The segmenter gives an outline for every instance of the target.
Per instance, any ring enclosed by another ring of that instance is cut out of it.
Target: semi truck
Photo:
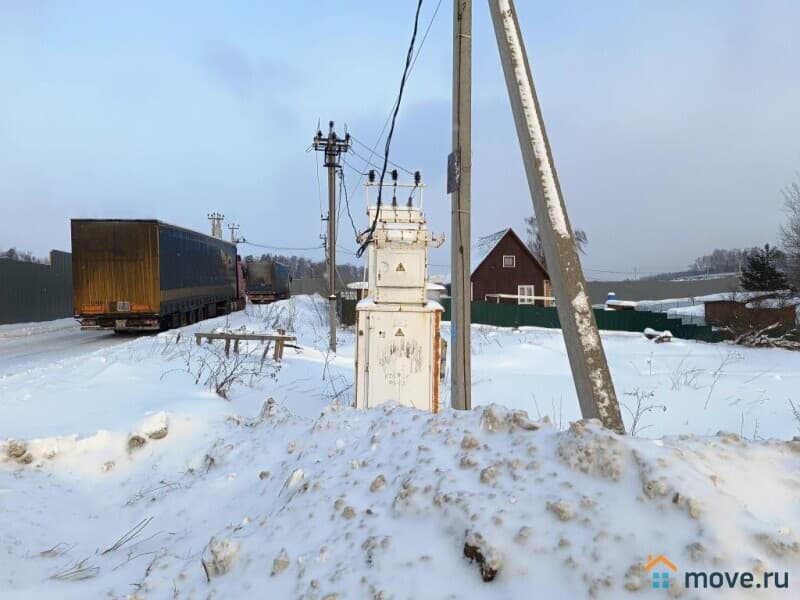
[[[184,325],[244,308],[244,284],[241,263],[234,243],[155,220],[91,219],[72,219],[71,224],[73,276],[73,312],[83,329],[107,329],[117,331],[155,331]]]
[[[276,261],[249,261],[245,263],[246,294],[250,301],[255,304],[266,303],[289,297],[291,280],[289,267]]]

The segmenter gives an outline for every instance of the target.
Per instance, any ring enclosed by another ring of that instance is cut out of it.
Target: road
[[[136,338],[128,335],[119,335],[112,332],[100,331],[81,331],[77,323],[71,319],[62,319],[54,321],[13,325],[0,325],[0,376],[10,375],[32,367],[43,366],[61,359],[90,353],[100,348],[126,343]]]

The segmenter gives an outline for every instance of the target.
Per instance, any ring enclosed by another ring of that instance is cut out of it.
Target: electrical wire
[[[321,223],[323,219],[323,212],[321,190],[321,185],[319,171],[319,152],[314,152],[316,163],[316,175],[318,191],[318,201]],[[320,232],[322,232],[322,225],[320,225]]]
[[[441,6],[443,0],[439,0],[430,21],[427,26],[413,60],[409,68],[409,75],[411,74],[434,22]],[[394,104],[390,110],[377,139],[370,151],[370,161],[376,153],[376,150],[390,121],[392,113],[396,109]],[[357,190],[366,174],[366,173],[363,172],[356,185]]]
[[[293,251],[301,251],[318,250],[323,246],[319,245],[310,247],[282,247],[278,246],[266,245],[244,240],[241,244],[249,245],[261,248],[274,250]]]
[[[366,171],[362,169],[357,168],[351,164],[343,157],[342,159],[342,163],[349,168],[356,174],[362,177],[367,174],[368,171]]]
[[[412,171],[390,160],[389,159],[389,164],[413,177],[414,173]],[[351,148],[350,151],[356,156],[368,164],[372,165],[369,159],[366,159]],[[351,137],[354,141],[368,150],[371,148],[365,144],[351,135]]]
[[[371,241],[376,228],[381,206],[383,184],[385,177],[390,149],[398,114],[402,99],[403,92],[405,87],[414,53],[414,45],[418,30],[419,18],[423,0],[418,0],[414,23],[413,31],[406,58],[406,62],[400,84],[397,101],[396,101],[389,131],[387,135],[384,153],[384,159],[380,177],[378,184],[378,192],[376,206],[376,212],[371,227],[365,231],[367,235],[365,240],[359,248],[356,256],[361,257]]]
[[[337,249],[341,252],[354,256],[356,256],[356,253],[341,246],[337,245]]]
[[[376,169],[381,169],[381,165],[377,164],[366,158],[362,155],[357,152],[351,147],[350,152],[351,155],[356,157],[365,163],[365,167],[364,171],[367,172],[369,171],[369,167]]]
[[[338,172],[340,179],[340,207],[341,205],[342,191],[344,192],[343,197],[344,197],[346,210],[350,222],[356,239],[358,238],[359,233],[354,221],[351,211],[349,201],[349,195],[347,189],[343,167],[339,167]]]

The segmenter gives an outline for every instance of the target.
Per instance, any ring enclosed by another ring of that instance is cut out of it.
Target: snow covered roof
[[[510,233],[519,240],[523,248],[546,274],[545,268],[525,244],[513,230],[512,228],[508,228],[480,237],[472,244],[470,258],[470,275],[474,274],[477,269],[486,259],[506,235]],[[445,286],[451,284],[451,275],[448,273],[444,281]]]
[[[474,273],[475,271],[508,232],[511,231],[511,228],[508,228],[480,237],[473,243],[471,249],[470,274]],[[451,284],[451,277],[448,273],[444,283]]]
[[[781,308],[789,306],[792,307],[800,305],[800,298],[784,298],[786,297],[776,298],[772,298],[756,299],[745,304],[746,308]]]
[[[491,234],[480,237],[473,243],[472,248],[471,256],[470,273],[473,273],[488,256],[507,233],[511,231],[510,227]]]

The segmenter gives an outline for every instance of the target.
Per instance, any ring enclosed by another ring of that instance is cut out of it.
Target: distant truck
[[[275,261],[247,261],[245,265],[246,294],[252,303],[256,304],[272,302],[276,300],[288,298],[290,294],[290,288],[291,280],[289,266]]]
[[[154,220],[112,220],[73,219],[71,223],[73,278],[73,312],[83,329],[112,329],[116,331],[153,331],[177,327],[244,308],[243,273],[234,243]]]

